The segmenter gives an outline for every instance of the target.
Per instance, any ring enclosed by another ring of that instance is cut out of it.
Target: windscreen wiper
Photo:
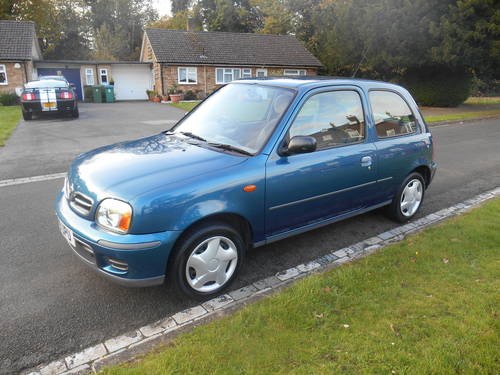
[[[180,132],[181,134],[191,138],[205,142],[208,142],[202,137],[197,135],[190,132]]]
[[[224,144],[212,142],[210,142],[206,143],[210,146],[221,149],[226,150],[237,152],[245,155],[252,156],[255,155],[241,148],[236,147],[228,144]]]

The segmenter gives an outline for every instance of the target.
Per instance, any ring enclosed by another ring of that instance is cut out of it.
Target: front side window
[[[197,68],[195,67],[179,67],[178,70],[178,83],[181,84],[197,84]]]
[[[369,97],[375,123],[376,131],[379,138],[385,138],[416,133],[417,127],[415,117],[410,108],[403,98],[394,92],[384,91],[374,91],[369,92]]]
[[[294,90],[271,86],[239,83],[233,83],[225,86],[210,96],[198,106],[173,129],[174,134],[190,137],[202,138],[200,145],[214,146],[221,145],[230,145],[253,155],[262,148],[282,116],[295,96]]]
[[[231,82],[231,81],[239,79],[241,75],[241,69],[237,68],[216,68],[216,84],[225,84]]]
[[[317,142],[317,150],[325,149],[355,143],[362,142],[365,137],[365,122],[361,99],[358,93],[350,90],[338,91],[325,92],[313,95],[303,105],[293,122],[289,131],[289,137],[299,136],[310,136],[315,138]]]
[[[287,76],[306,76],[306,70],[290,69],[285,69],[284,71],[284,75]]]
[[[108,73],[107,69],[100,69],[100,76],[101,84],[107,84],[108,82]]]
[[[0,64],[0,85],[7,85],[8,83],[7,77],[6,66],[2,64]]]
[[[88,85],[94,85],[94,80],[93,69],[91,68],[87,68],[85,69],[86,83]]]

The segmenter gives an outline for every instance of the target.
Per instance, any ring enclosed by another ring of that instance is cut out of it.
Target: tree
[[[209,31],[244,32],[254,32],[262,27],[261,18],[257,9],[251,6],[250,0],[199,0],[196,6],[203,21],[204,28]]]
[[[190,7],[191,0],[171,0],[171,10],[173,15],[175,15],[180,12],[186,12]]]
[[[144,25],[157,19],[157,14],[152,5],[152,0],[85,0],[90,12],[90,24],[92,28],[92,32],[95,39],[93,56],[107,56],[110,58],[118,60],[136,60],[139,56],[142,39],[142,29]]]

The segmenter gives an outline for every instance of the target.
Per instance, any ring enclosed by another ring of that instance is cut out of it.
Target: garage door
[[[80,69],[49,68],[37,68],[37,72],[38,76],[61,75],[65,77],[69,82],[75,85],[76,89],[76,93],[78,97],[78,100],[82,100],[83,96],[80,74]]]
[[[120,65],[112,65],[112,75],[114,82],[114,87],[116,100],[148,100],[146,90],[152,90],[152,73],[149,65]]]

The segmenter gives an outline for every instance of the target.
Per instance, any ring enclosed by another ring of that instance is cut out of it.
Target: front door
[[[280,156],[276,153],[271,155],[266,166],[266,231],[268,236],[274,236],[307,225],[316,223],[366,206],[376,186],[376,173],[375,146],[367,141],[365,120],[360,92],[353,88],[330,91],[324,91],[311,94],[304,102],[293,121],[285,137],[285,142],[296,135],[313,136],[317,142],[317,150],[311,153],[286,156]]]

